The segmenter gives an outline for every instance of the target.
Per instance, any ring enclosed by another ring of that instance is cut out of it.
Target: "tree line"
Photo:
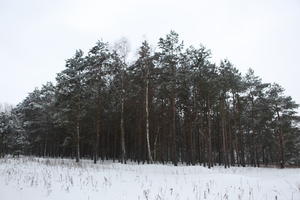
[[[210,167],[215,165],[234,166],[258,166],[277,165],[283,168],[287,165],[300,165],[300,141],[299,118],[296,111],[298,106],[291,97],[284,94],[284,89],[278,84],[263,83],[251,68],[244,76],[226,59],[217,64],[210,61],[211,52],[203,46],[186,48],[176,32],[172,31],[164,37],[159,39],[157,49],[153,51],[147,41],[143,42],[138,51],[137,59],[131,62],[127,62],[128,47],[125,39],[119,42],[112,48],[107,42],[99,41],[85,54],[81,50],[77,50],[74,56],[66,60],[65,69],[56,75],[56,84],[49,82],[31,92],[25,99],[9,112],[0,112],[0,154],[20,154],[55,157],[73,157],[78,163],[82,157],[93,159],[95,164],[99,159],[114,159],[124,163],[128,160],[145,163],[172,163],[176,165],[180,162],[190,165],[200,164]]]

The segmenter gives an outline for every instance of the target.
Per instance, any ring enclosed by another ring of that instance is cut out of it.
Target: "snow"
[[[135,163],[124,164],[116,163],[109,161],[100,162],[95,165],[89,160],[82,160],[80,164],[76,164],[74,160],[64,159],[46,159],[30,157],[23,157],[19,158],[4,158],[0,159],[0,200],[61,200],[91,200],[95,199],[114,200],[182,200],[196,200],[200,199],[215,200],[300,200],[300,169],[255,168],[251,167],[241,168],[232,166],[229,170],[222,167],[215,167],[211,169],[199,166],[180,166],[176,167],[169,165],[151,164],[153,165],[139,165]]]

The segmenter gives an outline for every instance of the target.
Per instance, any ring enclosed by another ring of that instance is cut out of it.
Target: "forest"
[[[30,155],[42,157],[73,158],[79,163],[82,158],[93,159],[95,164],[99,160],[110,160],[122,162],[133,161],[139,163],[151,163],[197,165],[212,167],[219,164],[226,168],[232,166],[275,166],[281,168],[300,165],[300,119],[297,112],[299,105],[289,96],[285,95],[284,88],[275,83],[266,83],[250,69],[243,75],[227,58],[217,63],[211,62],[211,51],[202,45],[186,47],[176,32],[172,31],[158,40],[156,48],[151,48],[147,40],[142,43],[134,60],[128,61],[128,43],[123,39],[113,45],[100,40],[86,53],[77,49],[74,56],[66,60],[65,69],[57,74],[55,83],[48,82],[28,94],[26,98],[12,109],[0,111],[0,157],[7,155]]]

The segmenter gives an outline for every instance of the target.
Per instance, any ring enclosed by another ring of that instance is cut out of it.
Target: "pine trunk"
[[[210,111],[211,113],[210,108],[210,102],[209,98],[207,98],[208,110],[207,116],[208,120],[208,167],[211,168],[212,166],[212,146],[211,131],[211,120]]]
[[[79,116],[77,117],[76,126],[76,162],[79,162],[80,158],[80,127]]]
[[[282,126],[280,117],[279,112],[277,109],[277,118],[279,125],[279,136],[280,152],[280,167],[283,168],[285,167],[284,150],[283,137],[283,135]]]
[[[121,162],[126,164],[126,155],[125,140],[125,136],[124,119],[124,100],[125,96],[124,81],[124,76],[125,70],[123,65],[122,69],[121,86],[121,117],[120,121],[121,139]]]
[[[98,157],[99,146],[100,130],[100,123],[99,116],[97,113],[96,128],[96,138],[95,142],[94,157],[94,163],[96,164],[97,161],[99,156]]]
[[[126,163],[126,156],[125,141],[125,137],[124,122],[124,100],[122,96],[121,105],[121,118],[120,122],[121,134],[121,150],[122,148],[121,162]]]
[[[172,146],[171,150],[173,159],[172,158],[173,162],[173,163],[176,167],[177,165],[177,155],[176,138],[176,112],[175,101],[175,97],[172,97],[171,102],[171,110],[172,108],[171,113],[172,111],[171,115],[172,119],[171,120],[171,138],[172,142],[171,146]]]
[[[152,158],[150,145],[149,128],[149,69],[147,68],[146,85],[145,98],[145,102],[146,106],[145,104],[146,120],[146,131],[147,147],[148,155],[148,159],[150,163],[153,163],[153,159]]]
[[[225,100],[223,97],[221,104],[221,116],[222,132],[222,136],[223,152],[223,160],[225,168],[229,167],[228,166],[227,154],[226,141],[226,134],[225,117]]]

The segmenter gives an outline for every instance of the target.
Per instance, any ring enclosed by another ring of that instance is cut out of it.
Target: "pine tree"
[[[280,167],[283,168],[285,167],[285,136],[286,134],[284,133],[285,127],[285,120],[294,116],[296,112],[294,110],[300,106],[293,101],[292,101],[291,97],[289,97],[283,96],[283,93],[284,89],[280,86],[277,84],[272,84],[268,92],[268,100],[270,104],[272,110],[274,114],[274,118],[276,119],[276,127],[275,131],[277,134],[280,152],[279,153],[279,159]]]
[[[92,105],[93,109],[96,111],[94,115],[95,115],[95,124],[96,134],[94,148],[94,163],[96,163],[98,159],[99,143],[101,124],[101,117],[103,104],[102,99],[103,92],[106,84],[106,79],[109,72],[109,69],[111,65],[111,55],[108,48],[108,44],[101,41],[97,41],[99,42],[90,50],[86,59],[87,71],[84,75],[87,84],[87,88],[86,93],[88,93],[88,97],[91,102],[90,106]]]
[[[139,55],[139,57],[136,63],[135,74],[139,74],[140,75],[139,80],[143,82],[141,90],[143,91],[145,97],[142,99],[145,99],[145,117],[146,122],[145,131],[147,148],[148,158],[148,160],[151,164],[153,161],[150,140],[150,132],[149,111],[150,113],[149,108],[150,107],[149,102],[149,91],[151,75],[151,71],[153,71],[153,56],[150,55],[150,49],[149,44],[145,40],[140,48]]]
[[[67,60],[65,69],[56,76],[57,84],[48,83],[34,90],[19,104],[13,109],[9,106],[0,106],[0,154],[25,154],[38,156],[75,157],[78,163],[80,157],[91,158],[96,163],[98,158],[118,160],[124,163],[129,159],[139,162],[157,162],[166,163],[170,161],[176,166],[179,162],[193,165],[198,164],[211,167],[217,164],[226,166],[239,165],[265,166],[277,164],[281,167],[300,164],[300,148],[299,125],[300,119],[296,111],[298,106],[291,97],[285,96],[283,88],[277,84],[264,83],[251,69],[244,76],[227,60],[223,60],[219,65],[210,61],[210,51],[202,46],[196,48],[192,46],[185,49],[176,32],[172,31],[159,41],[157,51],[151,52],[148,42],[144,42],[139,50],[137,60],[127,61],[128,49],[128,42],[124,39],[117,42],[114,49],[110,48],[109,44],[99,40],[84,57],[82,50],[76,51],[75,56]]]
[[[171,145],[172,162],[176,167],[178,162],[177,147],[176,124],[176,90],[177,84],[176,82],[177,70],[181,54],[181,51],[183,47],[183,43],[179,41],[179,37],[177,33],[172,31],[166,35],[166,38],[160,38],[158,45],[161,51],[160,54],[160,63],[161,67],[165,69],[167,74],[167,79],[164,84],[165,84],[169,94],[170,104],[170,133],[169,137],[171,141]]]
[[[84,103],[83,101],[84,97],[84,93],[85,81],[83,78],[83,72],[86,66],[85,65],[82,50],[78,50],[73,58],[66,60],[66,69],[59,73],[57,77],[57,89],[58,87],[57,94],[58,102],[61,109],[62,114],[66,116],[66,121],[70,127],[70,131],[71,131],[75,142],[76,156],[76,162],[79,162],[80,158],[80,123],[81,119],[84,114]]]

